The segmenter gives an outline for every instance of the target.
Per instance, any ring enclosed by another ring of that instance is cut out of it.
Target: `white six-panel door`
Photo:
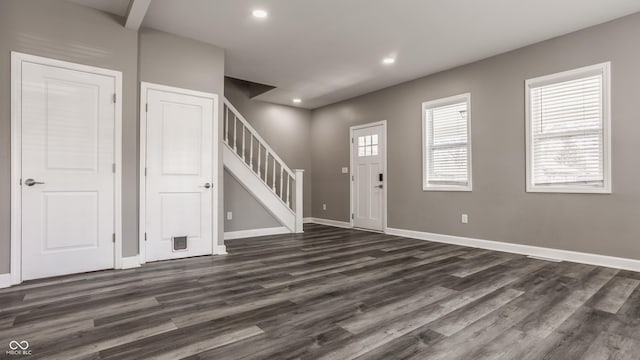
[[[170,91],[147,89],[146,94],[147,113],[146,118],[146,232],[146,261],[160,260],[212,254],[213,218],[212,214],[213,202],[213,118],[214,105],[212,99]],[[183,250],[174,250],[173,238],[187,236],[187,248]]]
[[[24,62],[22,66],[21,91],[21,173],[22,184],[21,188],[22,280],[105,269],[114,267],[114,258],[115,148],[115,81],[113,77],[39,64]]]
[[[352,194],[353,223],[355,227],[379,231],[383,231],[384,227],[385,203],[385,158],[386,154],[385,143],[384,125],[383,124],[352,129],[352,179],[353,183]]]

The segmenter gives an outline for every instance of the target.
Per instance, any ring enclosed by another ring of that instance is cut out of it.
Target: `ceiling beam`
[[[129,6],[126,20],[125,27],[132,30],[138,31],[142,23],[149,6],[152,0],[131,0]]]

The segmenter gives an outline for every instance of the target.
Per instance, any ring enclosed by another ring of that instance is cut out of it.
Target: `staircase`
[[[293,233],[303,233],[302,223],[303,213],[303,170],[292,170],[278,156],[268,144],[225,97],[224,102],[224,145],[223,159],[225,168],[285,227]]]

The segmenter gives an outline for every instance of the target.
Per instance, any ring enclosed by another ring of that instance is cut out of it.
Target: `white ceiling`
[[[640,11],[640,0],[345,0],[153,0],[144,21],[145,26],[210,43],[226,49],[226,75],[278,87],[258,97],[262,100],[290,105],[293,97],[303,98],[301,107],[315,108],[484,58]],[[73,0],[108,11],[121,0]],[[268,10],[269,18],[262,20],[252,18],[251,11],[257,8]],[[398,57],[396,63],[390,66],[381,65],[382,58],[391,55]]]
[[[72,2],[95,8],[102,11],[118,15],[119,16],[126,16],[130,0],[69,0]]]

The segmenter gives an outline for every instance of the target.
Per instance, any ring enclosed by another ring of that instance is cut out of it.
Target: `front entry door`
[[[33,63],[24,61],[22,65],[21,80],[21,123],[22,141],[21,145],[22,249],[22,280],[99,270],[114,267],[115,141],[115,77]]]
[[[146,185],[146,261],[152,261],[212,254],[213,220],[212,216],[213,196],[213,112],[214,105],[212,99],[168,91],[148,89],[146,93],[147,114]]]
[[[385,161],[386,148],[385,140],[385,126],[381,124],[372,126],[353,129],[352,153],[353,163],[352,175],[353,185],[352,201],[353,207],[353,222],[355,227],[378,231],[383,231],[385,201]]]

